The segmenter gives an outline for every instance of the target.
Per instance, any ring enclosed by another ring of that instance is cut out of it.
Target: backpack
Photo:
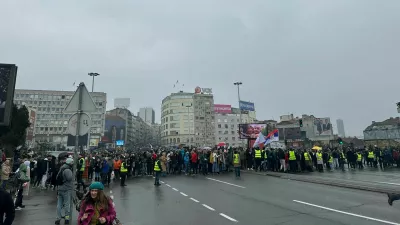
[[[56,177],[56,185],[59,186],[63,185],[65,182],[64,183],[64,178],[63,174],[64,170],[68,169],[70,168],[62,168],[64,169],[60,169],[60,170]]]

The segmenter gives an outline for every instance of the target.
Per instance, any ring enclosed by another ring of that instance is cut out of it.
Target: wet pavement
[[[265,176],[243,173],[241,179],[234,178],[232,174],[209,176],[172,176],[161,179],[164,183],[159,187],[153,186],[153,177],[145,177],[128,180],[127,187],[122,188],[116,185],[111,192],[107,188],[106,192],[114,196],[118,216],[124,225],[147,225],[162,224],[187,225],[222,224],[319,224],[395,224],[400,223],[400,202],[390,207],[387,203],[387,197],[383,194],[301,182]],[[54,191],[33,193],[35,196],[25,202],[27,206],[23,211],[17,212],[17,219],[15,224],[32,225],[40,225],[54,224],[56,200]]]

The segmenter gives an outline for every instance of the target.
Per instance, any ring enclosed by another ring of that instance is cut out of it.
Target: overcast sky
[[[150,106],[155,108],[157,120],[159,121],[161,100],[170,93],[180,90],[193,92],[196,86],[213,88],[216,103],[237,105],[237,91],[232,82],[242,81],[241,99],[255,102],[258,119],[278,119],[281,114],[312,114],[318,117],[330,117],[335,128],[337,118],[343,118],[347,135],[361,135],[363,129],[373,121],[380,121],[391,116],[397,116],[395,103],[400,101],[400,26],[400,0],[322,0],[275,1],[209,0],[112,1],[94,0],[90,1],[72,0],[65,1],[3,0],[0,4],[0,62],[18,64],[17,88],[36,89],[74,90],[73,83],[83,81],[90,87],[91,80],[87,72],[97,72],[101,74],[95,81],[95,91],[107,92],[108,108],[112,108],[114,97],[131,97],[131,110],[136,113],[140,107]],[[173,89],[177,80],[185,86]]]

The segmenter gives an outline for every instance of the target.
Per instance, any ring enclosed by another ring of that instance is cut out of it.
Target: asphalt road
[[[173,176],[162,179],[164,183],[159,187],[153,186],[153,177],[146,177],[130,180],[127,187],[122,188],[117,185],[111,190],[106,190],[109,194],[114,196],[118,216],[125,225],[150,225],[157,224],[170,225],[191,224],[195,225],[214,224],[303,224],[395,224],[400,223],[400,201],[391,208],[387,203],[387,197],[382,194],[287,180],[271,177],[248,174],[242,174],[242,179],[234,179],[233,174],[204,177],[200,175],[196,177],[184,176]],[[53,194],[41,192],[42,198],[34,198],[26,202],[27,208],[17,214],[19,218],[15,224],[33,225],[40,224],[54,224],[55,206]]]

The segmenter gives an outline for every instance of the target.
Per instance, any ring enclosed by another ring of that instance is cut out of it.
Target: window
[[[222,134],[222,131],[218,131],[219,134]]]
[[[231,128],[232,129],[236,128],[235,127],[232,123]]]
[[[218,119],[218,122],[221,122],[221,119]]]
[[[235,141],[235,137],[232,137],[232,141]]]
[[[227,130],[228,128],[228,124],[225,124],[224,128],[225,127]]]
[[[225,124],[227,121],[228,123],[227,119],[224,119]]]
[[[218,124],[218,128],[221,128],[221,124]]]

